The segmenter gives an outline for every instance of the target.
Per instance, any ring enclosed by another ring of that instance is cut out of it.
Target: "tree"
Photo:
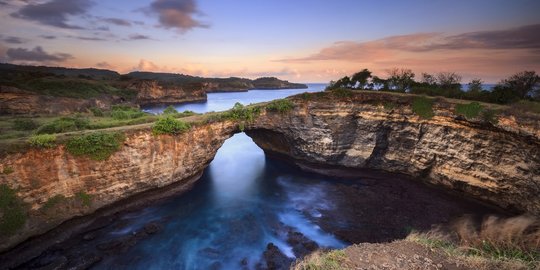
[[[469,93],[474,94],[478,94],[483,90],[482,86],[483,82],[481,79],[475,78],[477,79],[472,79],[468,84],[468,89]]]
[[[350,88],[351,86],[351,81],[349,77],[347,76],[346,76],[336,81],[332,88]]]
[[[422,78],[421,82],[427,85],[431,86],[435,86],[437,83],[437,81],[434,75],[427,73],[422,73]]]
[[[396,90],[398,91],[405,92],[409,90],[414,83],[414,79],[415,75],[413,71],[409,69],[398,68],[394,68],[387,71],[389,75],[388,81],[388,85],[390,89]]]
[[[437,81],[439,86],[444,89],[461,89],[461,81],[462,77],[454,72],[441,72],[437,74]]]
[[[355,86],[360,89],[366,89],[369,85],[369,79],[372,78],[372,72],[367,69],[363,69],[362,71],[358,72],[353,75],[352,76],[350,81],[352,86]]]
[[[380,78],[377,76],[373,76],[372,79],[373,88],[377,90],[388,90],[388,84],[387,80]]]
[[[163,114],[176,114],[179,112],[171,105],[170,105],[164,109]]]
[[[500,87],[507,88],[516,93],[519,98],[536,97],[540,96],[540,91],[539,87],[540,81],[540,76],[534,71],[522,71],[511,76],[497,85]]]

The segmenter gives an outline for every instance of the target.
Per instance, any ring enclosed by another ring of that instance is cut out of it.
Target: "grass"
[[[8,175],[14,172],[14,169],[12,167],[8,166],[4,166],[2,173],[2,174],[7,175]]]
[[[386,111],[390,111],[396,108],[398,106],[395,103],[391,102],[384,102],[383,105],[384,110]]]
[[[287,99],[278,99],[272,101],[265,106],[266,110],[275,112],[284,113],[289,111],[293,109],[294,108],[294,104],[291,100]]]
[[[22,201],[17,195],[15,191],[5,184],[0,184],[0,211],[2,215],[2,219],[0,219],[0,235],[11,235],[23,227],[26,222],[27,218],[24,205]]]
[[[483,121],[486,122],[496,125],[498,122],[497,111],[490,109],[486,109],[482,111],[481,116]]]
[[[30,131],[36,129],[39,125],[34,120],[30,119],[23,118],[21,119],[15,119],[13,122],[13,127],[12,125],[13,130],[22,131]]]
[[[474,222],[467,218],[463,218],[454,224],[450,232],[443,232],[439,230],[432,231],[425,233],[413,233],[409,235],[408,239],[433,248],[439,248],[446,252],[447,254],[468,260],[472,258],[482,258],[487,264],[508,263],[515,265],[525,265],[532,269],[536,266],[540,265],[540,223],[537,218],[526,216],[520,216],[504,219],[491,216],[485,219],[479,227]],[[487,265],[486,268],[492,268]]]
[[[49,134],[62,133],[72,131],[83,130],[89,127],[89,121],[87,118],[75,117],[62,117],[53,121],[45,124],[41,126],[36,130],[36,134]]]
[[[455,109],[456,114],[462,115],[466,118],[468,119],[472,119],[478,117],[483,109],[482,105],[480,103],[476,102],[470,102],[472,103],[464,104],[456,104]]]
[[[433,107],[433,100],[422,96],[418,97],[413,98],[412,107],[413,112],[420,116],[421,118],[425,119],[429,119],[433,117],[434,116]]]
[[[190,129],[190,125],[184,121],[178,120],[170,116],[166,116],[168,117],[161,118],[153,125],[152,130],[153,134],[156,135],[166,134],[175,135],[183,133]]]
[[[120,149],[125,137],[122,133],[116,133],[96,132],[85,135],[73,137],[66,142],[66,150],[71,154],[75,156],[85,156],[95,160],[106,160],[114,153]]]
[[[138,109],[138,108],[129,107],[129,106],[116,105],[112,107],[111,113],[110,113],[112,118],[116,120],[121,120],[134,119],[142,117],[146,114]]]
[[[28,140],[31,146],[38,148],[51,148],[55,146],[56,138],[57,137],[53,134],[38,134],[40,135],[35,135],[31,136]]]
[[[301,261],[298,261],[290,268],[296,270],[340,270],[345,269],[342,265],[346,258],[346,253],[342,250],[333,250],[324,252],[318,251],[309,255]]]
[[[176,114],[179,112],[171,105],[170,105],[164,109],[163,114],[167,115]]]

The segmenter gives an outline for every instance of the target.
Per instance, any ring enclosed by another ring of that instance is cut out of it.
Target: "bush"
[[[167,134],[172,134],[174,135],[182,133],[190,129],[190,125],[182,121],[176,119],[170,116],[164,118],[160,118],[154,125],[152,129],[154,135]]]
[[[52,134],[40,134],[38,135],[34,135],[29,138],[28,142],[29,142],[31,146],[39,148],[51,148],[55,146],[56,136]]]
[[[15,130],[20,131],[27,131],[36,129],[39,125],[34,121],[31,119],[15,119],[13,122],[12,128]]]
[[[99,117],[103,117],[104,115],[103,109],[102,111],[101,109],[96,107],[93,107],[89,109],[92,113],[94,116]]]
[[[271,101],[267,106],[266,104],[266,110],[271,111],[282,113],[292,110],[294,108],[294,104],[291,100],[287,99],[277,99],[279,100],[275,100]]]
[[[497,112],[494,110],[486,110],[482,111],[482,117],[483,121],[490,123],[494,125],[496,125],[498,122]]]
[[[176,114],[179,112],[171,105],[170,105],[164,109],[163,114],[167,115],[170,114]]]
[[[335,97],[340,98],[348,98],[352,97],[353,93],[351,90],[343,88],[339,88],[331,90],[330,91]]]
[[[117,120],[121,120],[134,119],[139,118],[145,115],[145,113],[136,108],[125,105],[113,105],[111,113],[111,117]]]
[[[51,122],[43,125],[37,129],[36,134],[48,134],[61,133],[73,131],[83,130],[89,127],[89,120],[85,118],[62,117]]]
[[[5,166],[2,172],[2,174],[7,175],[8,175],[14,172],[14,169],[13,168],[9,166]]]
[[[233,108],[223,114],[225,118],[237,121],[246,121],[250,122],[254,120],[256,116],[260,115],[260,107],[247,107],[237,102],[233,107]]]
[[[75,156],[86,156],[94,160],[105,160],[109,158],[113,153],[119,150],[125,138],[124,134],[116,133],[95,132],[87,135],[75,137],[68,140],[66,144],[66,148],[68,152]]]
[[[65,200],[66,199],[65,196],[61,195],[55,195],[47,200],[47,202],[40,208],[45,211],[46,211],[54,207]]]
[[[467,119],[471,119],[477,117],[480,113],[482,110],[482,105],[477,102],[472,102],[468,104],[457,104],[455,107],[455,111],[457,114],[465,116]]]
[[[433,108],[433,102],[432,100],[425,97],[417,97],[413,100],[412,107],[413,112],[420,116],[421,118],[428,119],[432,118],[434,115]]]
[[[81,191],[77,193],[76,196],[81,202],[83,206],[88,207],[91,205],[92,201],[92,196],[83,191]]]
[[[396,108],[396,104],[392,102],[384,102],[383,104],[384,110],[389,111],[394,110],[392,109]]]
[[[0,234],[5,235],[11,235],[22,227],[26,222],[26,214],[24,208],[23,202],[18,197],[15,191],[5,184],[0,184],[0,210],[2,218],[0,221]]]

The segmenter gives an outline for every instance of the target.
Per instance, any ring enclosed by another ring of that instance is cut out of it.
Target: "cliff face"
[[[33,235],[42,233],[70,218],[91,213],[99,208],[144,191],[166,186],[179,181],[190,184],[189,179],[198,177],[213,158],[221,144],[236,131],[236,125],[230,122],[221,122],[194,127],[184,134],[176,136],[154,136],[149,129],[129,132],[121,150],[112,155],[107,161],[95,161],[82,157],[75,157],[66,152],[63,146],[45,150],[30,150],[26,152],[11,155],[0,160],[1,171],[8,167],[14,172],[7,174],[0,174],[0,183],[5,184],[16,190],[18,195],[30,209],[25,227],[9,238],[0,239],[0,250],[3,250]],[[50,200],[58,195],[64,196],[64,199],[52,205]]]
[[[163,86],[154,80],[138,80],[128,85],[128,89],[137,91],[136,103],[143,105],[145,104],[170,103],[178,103],[194,101],[204,101],[207,99],[206,95],[205,86],[202,84],[198,84],[179,86]]]
[[[355,100],[350,101],[299,101],[293,111],[286,113],[265,113],[254,123],[247,127],[247,133],[268,154],[273,154],[291,159],[305,170],[328,174],[336,173],[328,166],[336,166],[359,169],[366,168],[406,174],[445,188],[464,193],[471,197],[478,198],[510,210],[540,214],[540,131],[534,123],[522,123],[511,117],[502,117],[496,126],[476,121],[468,121],[455,115],[450,104],[435,104],[436,116],[429,120],[423,120],[413,113],[409,105],[399,105],[387,111],[382,104],[393,100]],[[393,102],[401,103],[398,96]]]
[[[4,86],[0,86],[0,114],[58,114],[63,115],[78,112],[86,112],[87,109],[94,107],[98,107],[104,109],[110,108],[112,103],[119,102],[118,98],[111,97],[101,99],[97,98],[89,99],[80,99],[64,97],[57,97],[41,95],[26,91],[21,90],[14,87]]]

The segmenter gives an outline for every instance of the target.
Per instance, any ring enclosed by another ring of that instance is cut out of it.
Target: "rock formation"
[[[150,104],[175,104],[184,102],[203,101],[207,100],[205,88],[205,85],[198,83],[180,86],[176,85],[160,85],[156,80],[136,80],[129,85],[127,89],[137,91],[136,103],[141,105]]]

